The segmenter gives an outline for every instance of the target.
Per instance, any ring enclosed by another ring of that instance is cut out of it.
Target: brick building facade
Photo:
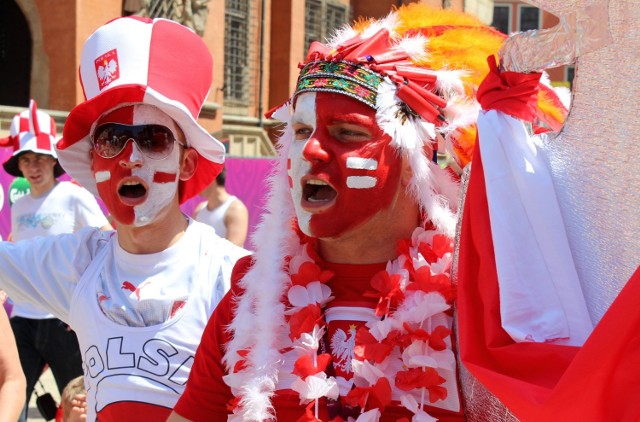
[[[230,155],[261,156],[274,154],[269,135],[273,123],[262,116],[268,109],[285,101],[295,86],[299,62],[303,60],[310,39],[324,39],[333,29],[360,17],[382,17],[392,9],[412,0],[205,0],[186,2],[182,0],[3,0],[0,4],[0,137],[8,131],[8,122],[15,112],[26,107],[30,98],[35,98],[42,109],[49,110],[61,127],[69,110],[83,99],[82,88],[78,81],[77,72],[82,45],[88,36],[103,23],[116,17],[138,12],[144,4],[152,14],[182,7],[187,3],[207,6],[206,21],[199,31],[214,57],[214,82],[200,119],[201,124],[222,140],[227,141]],[[429,5],[468,11],[491,24],[494,0],[420,0]],[[541,23],[552,26],[558,19],[544,13]],[[509,0],[496,0],[495,4],[517,3]],[[552,74],[553,79],[564,80],[566,75]],[[515,11],[517,6],[508,6]],[[190,73],[185,69],[185,78]]]

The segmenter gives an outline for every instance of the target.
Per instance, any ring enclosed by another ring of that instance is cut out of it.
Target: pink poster
[[[265,181],[272,171],[275,162],[275,158],[248,158],[228,157],[225,162],[226,169],[227,173],[225,186],[228,192],[236,196],[244,202],[248,209],[249,215],[249,222],[248,237],[244,247],[250,250],[255,250],[255,246],[252,242],[255,229],[260,220],[265,205],[266,187]],[[202,197],[198,196],[183,204],[182,209],[186,214],[191,215],[198,203],[204,200]]]

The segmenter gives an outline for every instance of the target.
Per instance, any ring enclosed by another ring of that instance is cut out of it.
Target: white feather
[[[425,36],[421,35],[416,35],[418,36],[404,37],[394,46],[394,49],[398,49],[407,53],[411,59],[417,61],[426,59],[428,56],[428,54],[425,47],[428,42],[428,40]]]
[[[245,421],[274,420],[273,411],[270,399],[274,392],[282,359],[279,350],[288,339],[285,331],[284,306],[281,302],[282,295],[289,284],[289,278],[275,262],[284,262],[285,256],[292,255],[297,239],[289,226],[293,216],[293,207],[289,196],[286,166],[288,146],[292,137],[292,131],[290,123],[285,129],[281,139],[282,145],[278,146],[279,159],[275,172],[268,178],[269,194],[265,213],[256,231],[255,240],[257,244],[273,246],[259,248],[254,255],[255,264],[240,283],[245,291],[237,303],[236,315],[229,327],[232,335],[223,360],[229,373],[239,359],[238,351],[251,347],[251,351],[248,356],[245,369],[237,374],[237,379],[244,379],[243,386],[237,394],[241,398],[239,411]]]
[[[334,48],[339,45],[349,40],[357,35],[357,32],[350,25],[346,25],[336,30],[334,34],[328,39],[327,44],[330,48]]]
[[[437,77],[436,86],[439,92],[442,92],[446,98],[456,95],[465,95],[465,91],[462,78],[468,75],[468,72],[463,70],[452,70],[442,69],[434,72]]]
[[[392,38],[396,35],[394,28],[397,27],[398,20],[398,16],[396,12],[392,12],[380,20],[374,21],[363,31],[362,36],[366,39],[371,37],[377,33],[382,29],[387,29],[389,32]]]

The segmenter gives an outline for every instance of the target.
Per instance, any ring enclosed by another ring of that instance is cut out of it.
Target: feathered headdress
[[[380,20],[362,20],[339,31],[327,44],[313,43],[301,68],[296,90],[290,100],[270,113],[272,117],[287,123],[279,140],[278,164],[269,180],[270,189],[266,211],[254,237],[257,249],[253,266],[241,282],[245,292],[237,303],[236,316],[230,326],[231,336],[224,362],[230,373],[225,380],[239,400],[234,414],[244,420],[262,420],[274,418],[270,398],[275,392],[281,360],[280,352],[287,339],[284,305],[281,300],[291,280],[280,263],[300,250],[300,240],[293,224],[295,215],[287,178],[287,154],[292,138],[291,110],[298,95],[305,92],[326,91],[347,95],[375,109],[378,125],[390,136],[392,145],[408,157],[414,175],[409,188],[424,214],[441,231],[453,237],[455,226],[458,195],[457,178],[434,162],[436,153],[462,168],[471,160],[476,134],[475,122],[480,108],[475,98],[477,88],[489,70],[486,58],[497,53],[506,36],[469,15],[413,4],[402,7]],[[545,125],[560,127],[565,111],[543,121]]]

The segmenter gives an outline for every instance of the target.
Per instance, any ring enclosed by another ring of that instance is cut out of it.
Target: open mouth
[[[304,182],[302,195],[304,201],[311,204],[324,205],[328,204],[335,200],[338,192],[327,183],[321,180],[315,179],[309,179]]]
[[[117,191],[122,202],[128,205],[136,205],[144,201],[146,197],[147,192],[147,188],[143,184],[138,181],[134,180],[130,180],[124,182]]]

